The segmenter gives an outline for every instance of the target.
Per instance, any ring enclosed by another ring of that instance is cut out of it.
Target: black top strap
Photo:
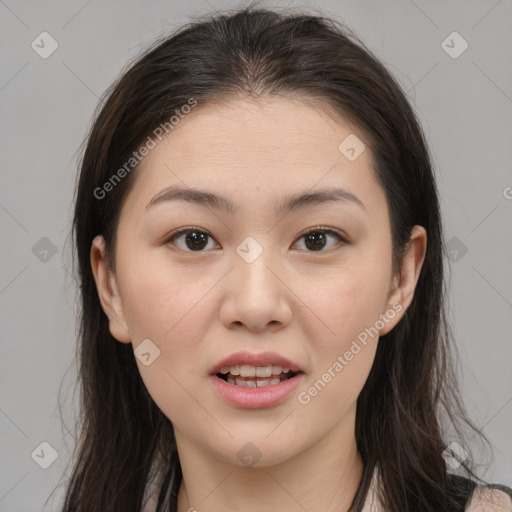
[[[494,489],[496,489],[504,492],[510,496],[512,500],[512,488],[509,487],[501,484],[489,484],[487,487]]]
[[[449,477],[451,483],[448,494],[457,502],[460,511],[465,511],[471,497],[477,485],[474,481],[461,476],[450,474]],[[499,484],[488,484],[484,486],[486,488],[499,490],[506,493],[512,498],[512,489],[507,486]]]
[[[449,477],[450,485],[448,493],[449,497],[450,496],[456,501],[458,506],[458,510],[464,511],[476,486],[475,482],[467,478],[458,475],[450,474]]]

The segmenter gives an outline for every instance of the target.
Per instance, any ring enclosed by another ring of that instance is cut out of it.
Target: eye
[[[299,239],[305,238],[305,245],[308,249],[312,249],[307,252],[326,252],[322,251],[325,247],[327,243],[327,239],[329,236],[333,236],[338,239],[338,244],[340,242],[344,243],[348,243],[346,239],[340,234],[336,231],[331,229],[320,226],[317,227],[309,228]]]
[[[201,250],[207,246],[208,239],[214,240],[208,233],[198,228],[190,227],[181,229],[173,234],[165,243],[166,244],[173,242],[184,237],[184,242],[185,246],[192,250],[188,250],[182,246],[180,248],[179,244],[176,244],[179,248],[186,252],[205,252]]]
[[[204,252],[203,249],[208,248],[208,240],[213,238],[206,232],[198,228],[192,227],[188,227],[179,230],[166,240],[164,244],[174,243],[180,249],[186,252]],[[322,252],[327,243],[328,237],[335,237],[339,242],[348,243],[344,237],[336,231],[332,229],[320,226],[308,229],[300,238],[305,238],[305,247],[311,250],[307,252]],[[181,245],[175,242],[181,239],[182,243]]]

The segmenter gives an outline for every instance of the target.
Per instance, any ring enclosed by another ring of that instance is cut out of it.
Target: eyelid
[[[185,226],[187,227],[180,228],[172,232],[169,236],[165,238],[163,244],[166,245],[174,240],[175,238],[184,233],[191,232],[197,232],[205,234],[214,241],[215,239],[209,232],[203,229],[196,226]],[[192,252],[202,252],[200,251],[189,251]]]
[[[338,237],[343,244],[350,244],[349,238],[342,232],[334,228],[326,226],[319,225],[308,228],[299,235],[296,240],[297,241],[308,234],[321,231],[327,234],[333,234]],[[186,226],[171,233],[164,241],[164,246],[171,242],[181,234],[189,232],[197,232],[205,234],[217,243],[214,237],[207,231],[196,226]],[[206,251],[184,251],[194,253],[195,252],[200,253]],[[309,252],[330,252],[328,251],[306,251]]]
[[[300,234],[298,238],[300,238],[312,232],[322,231],[328,234],[334,234],[340,238],[343,243],[348,244],[350,243],[349,237],[342,232],[337,229],[326,226],[318,225],[320,226],[315,226],[307,229]]]

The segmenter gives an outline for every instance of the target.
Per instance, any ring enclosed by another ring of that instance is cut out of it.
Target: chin
[[[229,455],[227,457],[225,451],[217,455],[229,463],[240,467],[255,468],[267,468],[281,464],[295,457],[298,453],[296,440],[293,442],[293,446],[284,446],[280,439],[271,440],[260,433],[258,435],[252,436],[246,436],[229,441],[230,448],[228,451]],[[297,439],[292,436],[287,436],[289,440]],[[218,445],[216,447],[218,451]]]

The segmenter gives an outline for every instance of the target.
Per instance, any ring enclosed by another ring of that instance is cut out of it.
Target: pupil
[[[187,233],[186,238],[187,244],[190,242],[193,246],[188,245],[189,248],[200,249],[207,245],[207,236],[205,233],[197,232],[193,232]]]
[[[309,234],[306,238],[306,246],[311,249],[312,247],[314,250],[321,249],[325,244],[325,234],[320,232],[314,232]],[[308,243],[311,239],[313,242],[313,246],[311,247]]]

